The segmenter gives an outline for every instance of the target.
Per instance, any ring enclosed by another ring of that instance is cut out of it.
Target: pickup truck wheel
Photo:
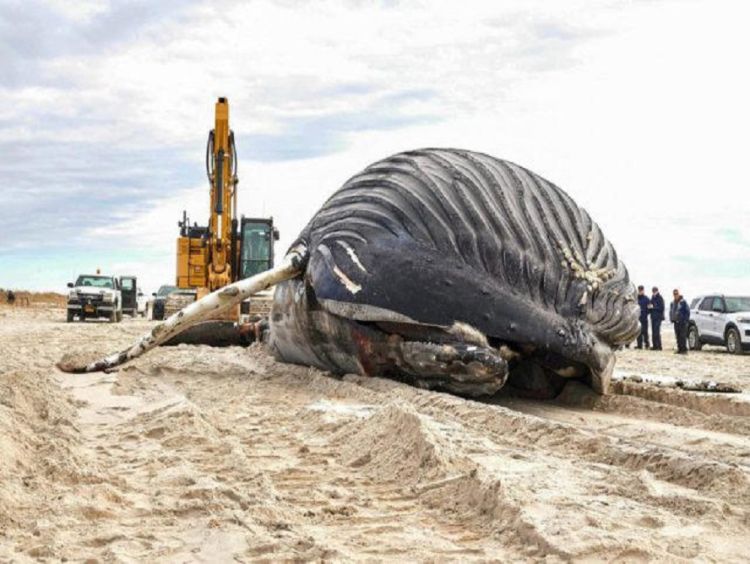
[[[121,322],[123,318],[123,314],[121,310],[120,311],[116,311],[116,322]]]
[[[691,350],[701,351],[702,347],[702,343],[700,342],[700,338],[698,329],[696,325],[691,325],[688,330],[688,345]]]
[[[742,354],[742,348],[740,336],[738,330],[734,328],[729,328],[726,334],[726,346],[729,353],[736,354]]]
[[[68,310],[67,313],[67,321],[68,323],[73,322],[74,318],[74,313],[72,310]]]
[[[109,313],[108,318],[109,322],[113,323],[117,321],[116,312],[117,311],[113,311]]]

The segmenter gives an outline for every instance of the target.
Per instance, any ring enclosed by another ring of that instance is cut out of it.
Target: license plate
[[[84,307],[84,311],[87,313],[93,313],[95,310],[94,306],[90,305],[85,305]]]

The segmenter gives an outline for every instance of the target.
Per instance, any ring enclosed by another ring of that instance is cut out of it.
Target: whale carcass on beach
[[[595,222],[560,188],[520,166],[479,153],[452,149],[426,149],[397,154],[368,167],[341,186],[312,218],[277,267],[214,292],[169,318],[127,349],[85,366],[62,362],[62,369],[80,372],[107,369],[127,361],[173,337],[181,331],[271,285],[277,284],[270,321],[270,345],[279,360],[314,366],[337,373],[353,373],[397,378],[423,387],[438,388],[473,396],[495,393],[506,383],[529,393],[553,394],[569,378],[579,378],[599,392],[606,392],[614,363],[614,349],[633,340],[639,330],[635,292],[625,267]]]

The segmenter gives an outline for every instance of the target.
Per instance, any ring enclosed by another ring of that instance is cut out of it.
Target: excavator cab
[[[244,279],[270,269],[274,266],[274,242],[279,239],[279,231],[274,227],[272,218],[249,218],[241,217],[239,233],[238,279]],[[254,322],[270,314],[271,306],[273,299],[273,290],[269,289],[262,292],[243,302],[240,307],[240,323]]]
[[[240,249],[238,279],[244,279],[272,268],[274,263],[274,242],[279,239],[279,231],[273,227],[273,218],[246,218],[242,217],[240,227]]]

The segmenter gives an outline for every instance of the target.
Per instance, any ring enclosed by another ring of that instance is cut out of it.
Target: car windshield
[[[82,276],[79,276],[74,286],[90,286],[100,288],[106,288],[113,289],[113,282],[111,277],[97,276],[91,276],[86,275]]]
[[[157,292],[157,296],[165,296],[173,292],[178,289],[174,286],[161,286]]]
[[[725,297],[726,308],[728,313],[745,312],[750,312],[750,296],[735,296],[733,297]]]

